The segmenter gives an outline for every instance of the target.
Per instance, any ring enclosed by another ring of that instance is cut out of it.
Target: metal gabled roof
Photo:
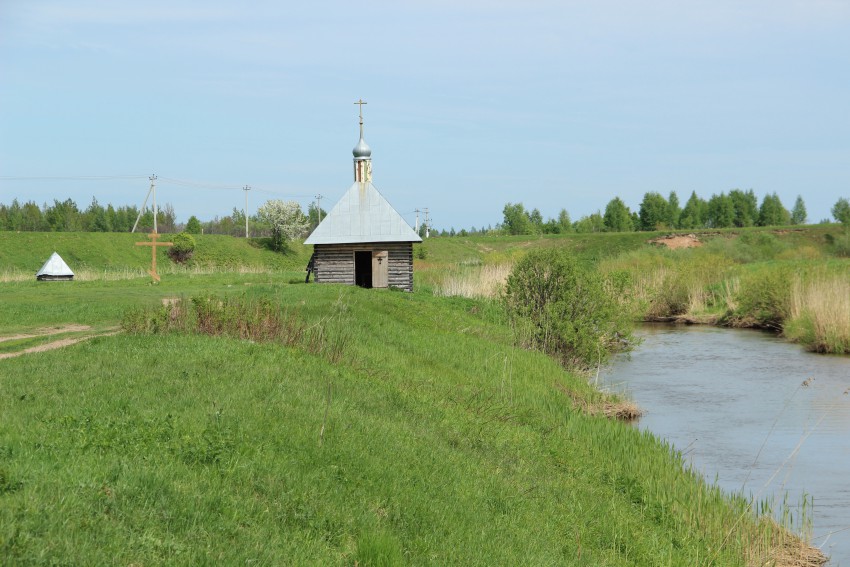
[[[355,182],[335,205],[328,214],[306,240],[303,244],[333,244],[379,242],[421,242],[422,240],[370,182]]]
[[[54,252],[37,273],[36,276],[74,276],[73,272],[58,253]]]

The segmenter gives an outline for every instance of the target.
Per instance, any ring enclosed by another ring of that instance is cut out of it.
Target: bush
[[[616,282],[607,282],[599,272],[584,268],[566,251],[555,249],[544,249],[531,252],[516,264],[507,281],[503,302],[524,346],[540,350],[556,358],[568,369],[587,370],[606,361],[613,352],[627,349],[632,342],[631,327],[627,309],[622,308],[614,298],[614,293],[622,291]],[[612,293],[606,291],[606,283]]]
[[[168,255],[174,262],[182,264],[186,262],[192,258],[195,248],[195,240],[193,236],[185,232],[183,232],[176,235],[172,238],[173,246],[168,249]]]
[[[736,309],[729,315],[726,322],[732,326],[765,328],[781,332],[785,321],[789,316],[791,304],[791,275],[788,270],[780,268],[765,268],[745,275],[740,280],[740,290],[735,298],[737,305]]]
[[[835,237],[830,238],[829,241],[832,246],[833,253],[837,256],[846,258],[850,257],[850,231],[845,231],[845,232]],[[828,235],[826,236],[830,237],[833,235]]]

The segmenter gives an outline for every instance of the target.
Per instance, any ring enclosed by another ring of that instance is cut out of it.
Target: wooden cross
[[[159,282],[161,279],[156,270],[156,252],[158,246],[173,246],[173,242],[156,242],[159,235],[157,232],[151,232],[148,236],[153,242],[140,242],[134,243],[138,246],[150,246],[152,249],[152,262],[151,269],[149,272],[155,282]]]
[[[361,125],[363,123],[362,120],[363,119],[362,112],[362,105],[367,104],[367,102],[361,100],[363,99],[361,98],[357,102],[353,103],[359,105],[360,109],[360,121]]]

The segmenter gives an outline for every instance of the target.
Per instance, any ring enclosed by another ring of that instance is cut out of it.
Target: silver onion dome
[[[371,150],[369,146],[365,142],[362,137],[352,151],[354,158],[371,158]]]

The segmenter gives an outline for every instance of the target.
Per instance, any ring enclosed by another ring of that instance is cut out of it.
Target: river
[[[647,412],[637,425],[667,439],[685,454],[696,469],[728,491],[781,503],[786,497],[796,520],[804,494],[813,500],[813,543],[831,557],[830,566],[850,566],[850,358],[811,354],[772,335],[756,331],[697,326],[645,325],[638,330],[643,342],[631,354],[618,357],[599,379],[612,391],[625,392]]]

